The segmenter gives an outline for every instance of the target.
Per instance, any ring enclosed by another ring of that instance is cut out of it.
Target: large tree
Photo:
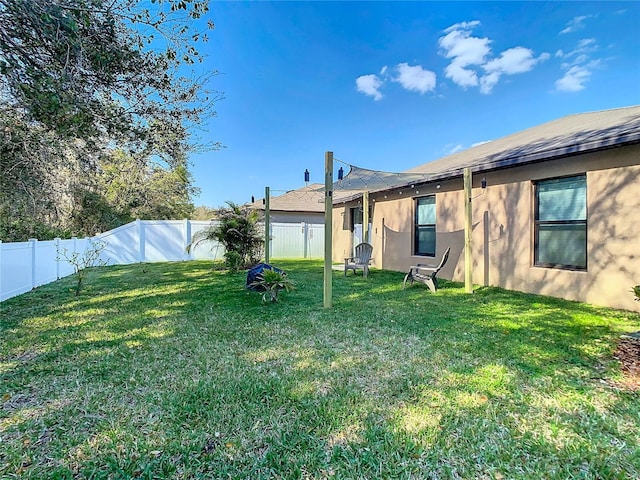
[[[197,73],[191,67],[202,58],[197,49],[198,43],[206,40],[206,33],[193,29],[208,10],[208,0],[0,0],[0,167],[1,171],[0,212],[5,227],[29,219],[56,227],[51,217],[71,201],[71,209],[78,209],[78,198],[83,199],[85,207],[103,205],[95,198],[107,198],[108,192],[96,190],[100,179],[85,180],[101,173],[101,159],[112,156],[110,150],[116,148],[139,160],[140,174],[157,185],[161,172],[188,180],[182,198],[188,200],[191,179],[188,173],[187,152],[199,143],[191,135],[192,127],[213,113],[213,103],[220,95],[206,91],[205,84],[215,72]],[[214,27],[210,21],[202,30]]]
[[[194,0],[25,0],[0,0],[0,73],[2,81],[3,101],[26,112],[31,119],[61,134],[86,139],[96,139],[105,136],[135,140],[148,148],[157,149],[164,154],[182,145],[158,144],[157,132],[162,130],[181,131],[187,123],[200,121],[202,115],[210,112],[212,98],[203,89],[202,78],[184,74],[182,67],[201,60],[195,45],[208,37],[192,28],[195,21],[208,11],[208,1]]]

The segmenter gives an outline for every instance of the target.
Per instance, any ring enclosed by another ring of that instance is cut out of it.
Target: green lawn
[[[280,303],[263,305],[260,294],[244,290],[245,275],[214,271],[204,262],[120,266],[91,270],[81,296],[73,297],[71,277],[0,304],[0,478],[70,478],[209,478],[258,479],[262,478],[569,479],[634,479],[640,477],[640,394],[624,387],[613,351],[619,334],[640,329],[640,314],[483,287],[467,296],[461,285],[448,282],[434,295],[421,284],[402,291],[402,273],[373,270],[368,279],[334,273],[334,309],[322,309],[322,262],[275,261],[297,285],[294,291],[282,294]]]

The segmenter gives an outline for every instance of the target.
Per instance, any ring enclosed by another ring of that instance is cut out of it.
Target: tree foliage
[[[208,0],[0,0],[0,216],[0,235],[3,240],[17,240],[26,235],[49,236],[64,233],[88,234],[133,216],[165,218],[181,218],[192,209],[191,196],[194,191],[187,156],[188,152],[203,147],[193,135],[193,127],[215,113],[212,108],[220,95],[205,88],[214,72],[201,74],[192,69],[202,59],[197,44],[207,40],[206,30],[214,27],[211,22],[201,31],[193,31],[208,11]]]
[[[182,66],[192,64],[200,59],[196,44],[207,39],[206,34],[191,31],[192,23],[208,11],[208,2],[197,0],[156,0],[151,2],[138,0],[0,0],[0,72],[3,82],[2,88],[9,104],[26,112],[28,118],[63,136],[95,140],[107,136],[123,141],[132,141],[149,152],[168,156],[183,149],[181,133],[187,123],[200,121],[208,112],[213,100],[203,88],[203,79],[185,75]]]

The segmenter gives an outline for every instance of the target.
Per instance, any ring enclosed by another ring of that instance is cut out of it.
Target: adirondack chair
[[[355,275],[357,270],[359,269],[363,270],[363,276],[367,278],[373,248],[371,244],[367,243],[360,243],[355,248],[355,256],[345,258],[344,275],[346,276],[348,270],[353,270]]]
[[[437,275],[446,263],[448,259],[450,251],[450,247],[448,247],[444,253],[440,262],[437,266],[422,264],[418,264],[415,266],[411,266],[409,272],[405,275],[403,283],[403,288],[405,288],[408,281],[412,286],[414,281],[419,281],[425,284],[432,292],[436,292],[438,286]]]

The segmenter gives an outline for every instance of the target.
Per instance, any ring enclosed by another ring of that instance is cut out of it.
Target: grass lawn
[[[245,273],[212,272],[210,263],[199,262],[121,266],[90,270],[81,296],[72,296],[72,276],[0,304],[0,477],[34,479],[67,478],[152,479],[228,478],[445,479],[635,479],[640,477],[640,393],[625,388],[613,353],[618,335],[640,329],[640,314],[483,287],[468,296],[460,284],[448,282],[434,295],[421,284],[402,291],[402,273],[373,270],[368,279],[334,272],[334,309],[322,309],[322,262],[276,260],[297,286],[276,304],[262,304],[260,294],[244,290]]]

